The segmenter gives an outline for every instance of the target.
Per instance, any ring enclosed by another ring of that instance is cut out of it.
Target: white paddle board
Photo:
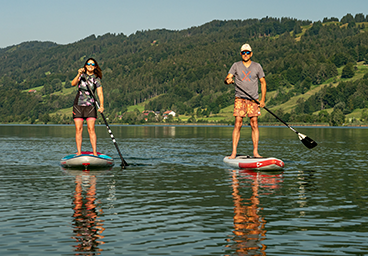
[[[224,162],[228,165],[234,168],[241,169],[253,170],[262,171],[273,171],[282,170],[284,167],[284,162],[281,160],[276,158],[270,157],[265,158],[267,157],[258,158],[249,156],[244,156],[240,155],[233,159],[229,159],[228,156],[223,159]]]

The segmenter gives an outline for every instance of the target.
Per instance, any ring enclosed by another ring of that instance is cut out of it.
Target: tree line
[[[338,69],[343,68],[343,77],[348,78],[354,76],[354,67],[357,62],[368,61],[368,36],[364,21],[368,23],[368,17],[362,14],[354,15],[348,14],[340,19],[334,18],[326,18],[322,21],[314,22],[289,18],[270,18],[223,21],[215,20],[200,26],[178,31],[158,30],[139,31],[129,36],[122,34],[108,34],[97,37],[93,35],[73,44],[59,45],[49,42],[26,42],[18,45],[0,49],[0,89],[8,99],[0,99],[0,122],[20,121],[29,122],[42,118],[46,119],[51,113],[71,106],[76,92],[69,90],[70,82],[88,57],[95,57],[103,70],[103,83],[106,111],[112,120],[121,120],[126,113],[128,106],[135,105],[150,99],[145,108],[151,110],[173,110],[180,115],[193,115],[195,109],[205,116],[217,113],[223,108],[233,104],[234,87],[223,85],[223,80],[232,64],[240,60],[239,49],[244,42],[251,44],[254,51],[254,60],[262,64],[266,75],[267,90],[276,92],[267,104],[271,108],[287,101],[292,97],[308,92],[313,86],[320,84],[338,75]],[[299,110],[301,102],[292,114],[296,117],[312,113]],[[350,111],[365,105],[361,104],[353,104],[351,109],[347,98],[342,100]],[[36,87],[41,89],[35,94],[21,92]],[[59,122],[67,122],[72,120],[59,116]],[[363,102],[367,100],[366,94],[361,94]],[[325,105],[324,108],[335,106]]]

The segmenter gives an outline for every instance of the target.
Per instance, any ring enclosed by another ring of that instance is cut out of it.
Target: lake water
[[[222,161],[224,156],[230,154],[232,127],[146,126],[111,126],[125,160],[131,165],[126,169],[119,169],[120,159],[104,125],[97,127],[98,150],[113,157],[117,163],[113,169],[87,172],[61,169],[59,162],[62,157],[75,151],[74,126],[20,126],[2,125],[0,129],[0,196],[1,200],[0,215],[0,255],[368,255],[368,161],[367,157],[368,139],[368,129],[340,128],[296,128],[319,143],[317,148],[310,150],[303,146],[295,134],[286,127],[261,127],[260,154],[282,159],[285,163],[285,171],[273,173],[262,173],[229,169]],[[238,153],[251,154],[250,127],[243,127]],[[83,150],[90,150],[87,132],[84,132]]]

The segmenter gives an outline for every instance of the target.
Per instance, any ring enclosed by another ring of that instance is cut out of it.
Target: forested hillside
[[[267,105],[270,108],[279,106],[300,95],[306,95],[313,89],[324,83],[327,84],[310,96],[300,98],[290,111],[276,110],[287,121],[341,125],[344,121],[344,116],[355,110],[368,108],[368,75],[357,76],[357,64],[362,68],[368,60],[368,16],[348,14],[341,18],[326,18],[322,21],[312,23],[307,20],[303,21],[289,18],[271,18],[224,21],[215,20],[201,26],[179,31],[160,30],[138,31],[130,36],[108,34],[97,37],[93,35],[75,43],[63,45],[47,42],[27,42],[0,50],[0,90],[3,95],[0,99],[0,123],[17,122],[33,123],[38,122],[71,123],[70,116],[49,115],[61,109],[71,108],[76,90],[71,88],[70,82],[88,57],[95,57],[103,70],[103,83],[106,113],[113,122],[139,122],[139,113],[126,114],[127,107],[147,101],[145,109],[158,111],[173,110],[180,115],[195,116],[198,112],[206,116],[215,115],[222,109],[233,104],[234,86],[225,86],[223,81],[231,65],[240,60],[239,49],[243,43],[250,43],[254,51],[253,60],[261,63],[264,69],[269,93]],[[37,91],[28,92],[29,88]],[[263,120],[268,120],[266,115]]]

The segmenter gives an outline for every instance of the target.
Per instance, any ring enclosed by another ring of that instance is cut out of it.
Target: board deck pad
[[[109,167],[114,165],[114,161],[113,158],[107,155],[98,152],[96,157],[93,154],[93,152],[87,151],[83,151],[81,155],[77,156],[76,152],[75,154],[70,154],[62,158],[60,162],[60,165],[65,168],[81,168],[85,169],[96,168],[100,168]]]
[[[237,155],[235,159],[230,159],[227,157],[224,158],[223,161],[230,166],[234,168],[245,169],[250,170],[271,171],[282,170],[284,167],[284,162],[281,160],[276,158],[270,157],[264,157],[260,158],[249,156],[241,155]]]

